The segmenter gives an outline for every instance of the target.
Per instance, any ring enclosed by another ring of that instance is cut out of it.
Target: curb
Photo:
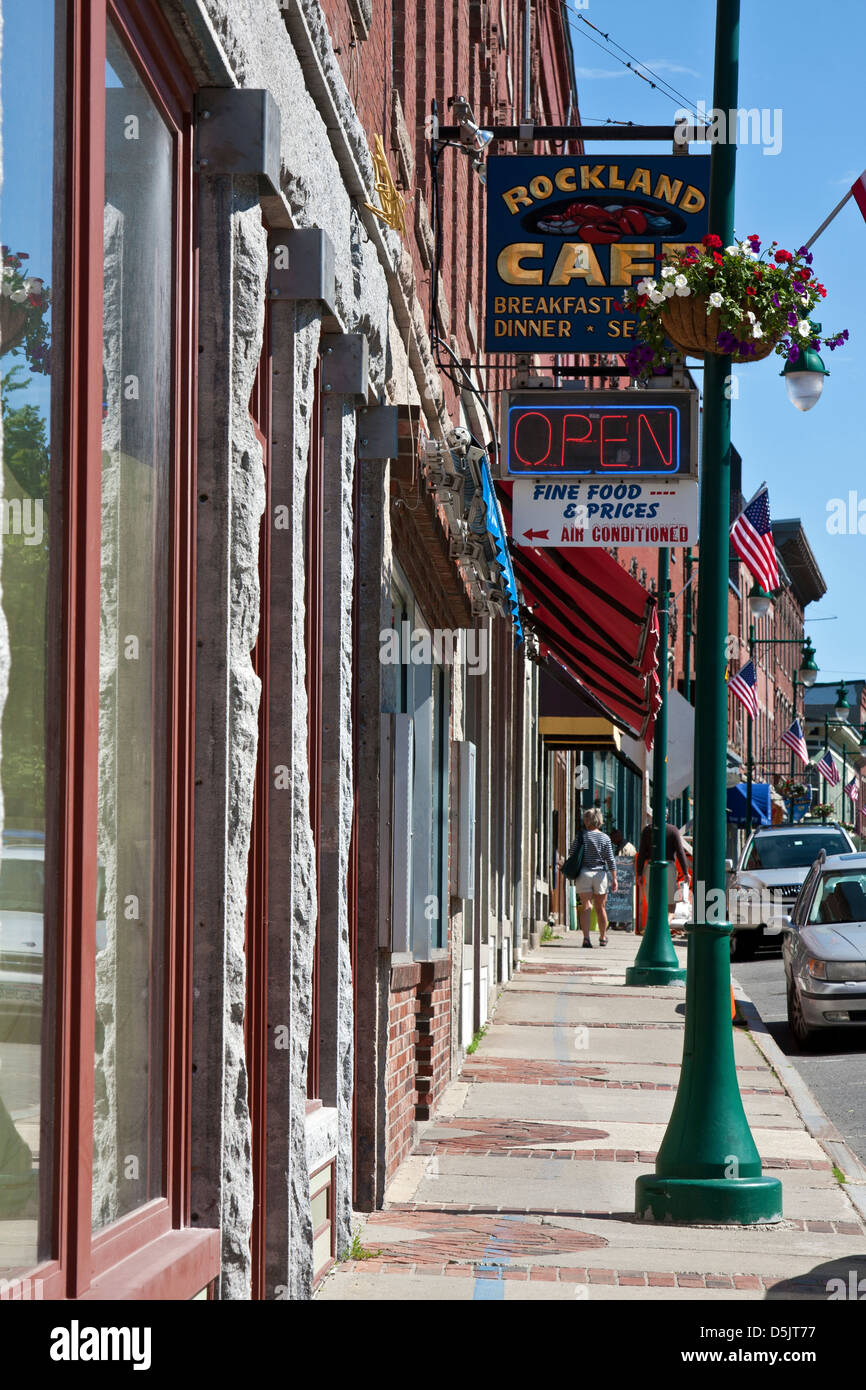
[[[866,1221],[866,1168],[846,1143],[796,1069],[770,1034],[757,1008],[738,981],[732,979],[735,998],[754,1043],[777,1075],[801,1117],[809,1133],[824,1149],[833,1164],[845,1174],[849,1181],[840,1185],[851,1202],[860,1218]]]

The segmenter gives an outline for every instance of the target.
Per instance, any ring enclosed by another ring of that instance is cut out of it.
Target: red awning
[[[658,623],[655,599],[603,549],[574,547],[536,548],[511,544],[514,572],[521,586],[527,611],[520,613],[537,634],[543,655],[549,654],[616,724],[651,745],[654,720],[660,701],[657,671]],[[498,484],[506,524],[511,531],[511,483]]]

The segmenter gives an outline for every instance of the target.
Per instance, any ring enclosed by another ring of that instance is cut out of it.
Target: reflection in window
[[[0,326],[0,393],[3,435],[0,511],[0,836],[0,1271],[6,1279],[48,1254],[48,1227],[40,1219],[40,1178],[49,1179],[50,1131],[42,1132],[43,1055],[44,963],[53,943],[45,940],[46,750],[50,494],[56,495],[57,460],[52,444],[52,390],[59,390],[58,374],[50,375],[52,287],[57,288],[63,227],[55,224],[55,111],[63,112],[62,91],[55,91],[53,74],[63,72],[62,54],[55,54],[56,35],[62,34],[64,6],[51,0],[3,7],[2,90],[3,134],[2,150]]]
[[[97,923],[93,1226],[103,1227],[161,1193],[163,978],[164,945],[167,670],[169,589],[168,516],[171,409],[173,150],[171,135],[114,32],[109,27],[106,105],[106,178],[104,219],[103,410],[98,838],[101,918]]]

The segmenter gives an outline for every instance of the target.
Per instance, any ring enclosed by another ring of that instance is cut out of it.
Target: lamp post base
[[[627,968],[625,975],[625,983],[629,986],[648,986],[684,983],[686,979],[686,971],[683,967],[664,964],[641,966],[634,965]]]
[[[782,1185],[778,1179],[765,1177],[735,1179],[713,1178],[668,1178],[647,1174],[637,1178],[635,1188],[635,1212],[638,1219],[666,1223],[721,1225],[747,1225],[775,1223],[782,1220]]]
[[[634,964],[626,970],[625,980],[626,986],[645,986],[681,983],[686,980],[686,970],[681,966],[671,939],[667,907],[667,884],[668,862],[654,859],[649,866],[649,900],[646,929]]]

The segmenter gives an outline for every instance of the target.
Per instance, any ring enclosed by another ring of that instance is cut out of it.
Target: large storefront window
[[[93,1224],[97,1229],[147,1201],[161,1190],[163,981],[168,613],[168,522],[171,403],[173,159],[171,135],[112,26],[108,29],[106,76],[102,454],[99,760],[99,871],[97,924]]]
[[[3,440],[0,608],[0,822],[3,836],[0,858],[0,1271],[5,1275],[31,1265],[44,1252],[48,1231],[40,1218],[39,1187],[50,1176],[51,1130],[43,1122],[42,1088],[50,1058],[50,1034],[43,1028],[44,960],[52,927],[46,912],[46,779],[49,648],[49,562],[57,563],[55,499],[59,459],[53,447],[52,390],[60,387],[60,363],[51,364],[52,328],[57,296],[56,249],[60,238],[54,184],[57,113],[54,73],[63,71],[62,7],[49,0],[28,3],[4,7],[2,72],[3,166],[0,236],[2,243],[2,294],[0,298],[0,374]]]
[[[160,8],[146,0],[31,0],[3,7],[2,94],[2,294],[0,302],[3,450],[0,556],[0,1276],[36,1279],[40,1298],[113,1297],[114,1267],[124,1263],[123,1297],[191,1298],[218,1269],[218,1234],[192,1228],[189,1193],[193,573],[194,540],[192,83]],[[0,1298],[21,1296],[3,1284]]]

